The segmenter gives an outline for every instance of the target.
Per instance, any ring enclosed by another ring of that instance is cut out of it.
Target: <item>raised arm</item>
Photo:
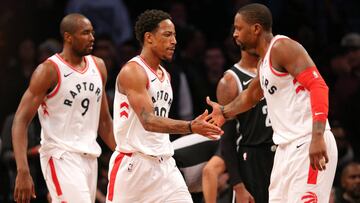
[[[101,106],[99,124],[98,132],[100,136],[102,139],[111,150],[114,151],[116,146],[115,140],[113,132],[113,123],[112,118],[110,114],[109,109],[106,92],[105,89],[107,78],[107,72],[106,67],[102,59],[93,56],[93,57],[102,76],[103,82],[103,92]]]
[[[271,54],[272,63],[274,67],[281,71],[287,72],[293,76],[296,80],[310,92],[310,98],[312,113],[313,124],[312,129],[312,137],[309,154],[311,166],[320,170],[325,169],[325,162],[328,163],[328,155],[327,155],[325,142],[323,136],[325,129],[328,112],[328,87],[318,71],[314,63],[304,48],[298,43],[290,39],[283,39],[274,44]],[[286,54],[291,53],[293,54]]]
[[[47,61],[37,67],[31,78],[30,84],[23,96],[16,112],[13,123],[12,130],[12,139],[14,152],[17,168],[17,173],[14,194],[14,200],[18,202],[30,202],[30,198],[36,198],[33,181],[30,174],[27,158],[28,136],[27,134],[29,125],[48,92],[50,90],[56,86],[58,79],[56,70],[54,66],[50,61]]]
[[[124,94],[126,94],[130,104],[134,110],[142,124],[144,128],[148,131],[176,134],[185,134],[194,132],[205,136],[209,136],[218,135],[222,134],[222,130],[218,127],[214,125],[207,123],[205,119],[207,115],[207,111],[194,120],[192,121],[188,121],[176,120],[168,118],[157,116],[154,113],[154,107],[150,97],[147,92],[146,86],[148,79],[144,71],[138,64],[134,62],[130,62],[123,67],[118,76],[117,84],[120,91]]]

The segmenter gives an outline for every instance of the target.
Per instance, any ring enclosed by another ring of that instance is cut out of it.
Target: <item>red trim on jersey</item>
[[[288,75],[289,73],[286,72],[286,73],[278,71],[277,70],[273,68],[271,60],[271,50],[270,49],[269,55],[269,64],[271,72],[275,75],[281,77]],[[277,40],[285,39],[289,39],[284,37],[282,38],[278,38],[273,42],[271,47],[269,48],[271,49],[274,45]]]
[[[120,118],[123,116],[125,116],[127,119],[128,117],[129,104],[126,102],[121,102],[120,106],[120,110],[121,109],[125,107],[126,109],[121,111],[120,114]]]
[[[51,98],[51,97],[55,96],[59,89],[61,84],[61,75],[60,70],[58,66],[58,64],[56,64],[53,60],[49,59],[47,60],[54,64],[57,74],[58,78],[58,81],[55,88],[47,95],[47,98]]]
[[[286,73],[280,72],[274,69],[270,63],[270,69],[273,74],[280,77],[286,76],[290,73]]]
[[[85,64],[85,68],[82,70],[78,70],[71,65],[62,58],[59,54],[55,54],[56,56],[57,57],[67,66],[77,72],[83,74],[87,71],[89,66],[89,62],[87,60],[85,56],[84,58]]]
[[[146,62],[143,58],[139,55],[140,60],[145,64],[148,69],[150,69],[151,72],[158,78],[160,82],[163,82],[165,79],[165,74],[166,74],[163,69],[162,70],[160,64],[159,67],[162,71],[163,72],[163,76],[162,80],[160,79],[156,73]]]
[[[128,118],[128,113],[124,110],[120,112],[120,119],[122,116],[126,116],[124,117]]]
[[[101,77],[102,83],[105,84],[105,81],[104,77],[101,72],[98,66],[94,57],[95,56],[90,55],[99,73]]]
[[[125,108],[129,109],[129,104],[126,102],[121,102],[120,107],[120,108],[127,107]]]
[[[57,195],[60,196],[62,195],[62,191],[57,177],[55,168],[54,163],[52,157],[49,160],[49,162],[50,170],[53,182],[54,183]]]
[[[308,177],[307,184],[317,184],[318,170],[319,169],[314,170],[310,165],[309,168]]]
[[[118,170],[123,158],[125,155],[130,157],[133,154],[131,153],[126,153],[120,152],[115,159],[115,161],[110,174],[109,181],[108,196],[108,200],[111,201],[113,200],[114,188],[116,177]]]

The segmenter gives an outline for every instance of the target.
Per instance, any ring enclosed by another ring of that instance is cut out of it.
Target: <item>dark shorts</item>
[[[240,146],[238,151],[239,159],[240,174],[247,189],[252,195],[255,199],[256,203],[268,203],[268,189],[270,182],[271,171],[272,169],[275,152],[275,145],[264,145],[266,146],[250,147],[244,146]]]

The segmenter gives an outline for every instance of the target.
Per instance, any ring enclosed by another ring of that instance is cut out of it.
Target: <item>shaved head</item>
[[[239,9],[237,13],[242,15],[247,23],[253,24],[257,23],[261,25],[265,31],[271,31],[272,29],[272,15],[270,10],[264,5],[256,3],[252,3],[254,4],[249,4]]]
[[[75,13],[67,15],[63,18],[60,24],[60,33],[62,37],[64,37],[64,33],[67,32],[71,34],[72,34],[78,29],[79,21],[83,19],[87,19],[84,15],[76,13]]]

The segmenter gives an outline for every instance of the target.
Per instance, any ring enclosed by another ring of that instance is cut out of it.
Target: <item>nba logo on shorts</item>
[[[301,198],[301,200],[305,203],[305,202],[308,203],[316,203],[318,202],[317,195],[315,193],[311,192],[306,192]]]
[[[243,160],[246,161],[247,159],[247,153],[245,153],[247,152],[243,153]]]
[[[133,163],[130,163],[128,166],[128,172],[131,172],[133,167]]]

